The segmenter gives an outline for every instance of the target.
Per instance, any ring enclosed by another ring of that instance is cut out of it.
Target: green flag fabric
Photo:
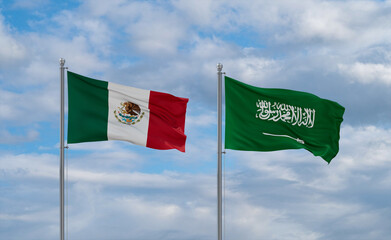
[[[343,120],[343,116],[345,108],[333,101],[320,98],[310,93],[281,89],[273,89],[261,88],[248,85],[228,77],[225,77],[225,101],[226,107],[225,130],[225,148],[228,149],[252,151],[274,151],[288,149],[298,149],[303,148],[308,150],[316,156],[319,156],[329,163],[337,154],[339,150],[340,126]]]

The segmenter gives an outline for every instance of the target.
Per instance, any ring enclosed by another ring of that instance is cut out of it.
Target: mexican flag
[[[74,143],[113,140],[121,140],[155,149],[176,149],[185,153],[185,146],[186,136],[184,133],[186,111],[188,99],[174,96],[170,94],[140,89],[108,82],[93,79],[76,74],[68,71],[67,75],[68,79],[68,134],[67,143]]]
[[[226,108],[225,131],[225,148],[237,150],[258,151],[273,151],[287,149],[298,149],[303,148],[308,150],[316,156],[319,156],[329,163],[337,154],[339,150],[340,126],[343,120],[343,116],[345,108],[333,101],[320,98],[310,93],[281,89],[272,89],[260,88],[248,85],[228,77],[225,77],[225,100]]]

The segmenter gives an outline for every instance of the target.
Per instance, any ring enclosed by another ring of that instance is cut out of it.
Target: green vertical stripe
[[[68,71],[67,75],[68,79],[68,134],[67,143],[74,143],[96,141],[103,141],[107,140],[108,103],[108,82],[93,79],[76,74]]]

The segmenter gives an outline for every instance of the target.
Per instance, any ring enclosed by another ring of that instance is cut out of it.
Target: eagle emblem
[[[139,122],[143,117],[145,113],[141,110],[140,106],[132,102],[128,101],[126,102],[121,102],[119,107],[115,110],[114,109],[114,114],[117,120],[122,123],[125,124],[129,125],[133,125]]]

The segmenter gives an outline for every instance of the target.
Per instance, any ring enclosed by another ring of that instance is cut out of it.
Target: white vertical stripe
[[[139,145],[146,146],[149,121],[149,115],[150,115],[148,107],[149,105],[149,99],[150,91],[117,84],[109,82],[108,87],[109,110],[108,123],[108,127],[107,132],[109,140],[121,140],[130,142]],[[116,116],[114,112],[119,110],[121,107],[121,103],[128,102],[128,101],[140,105],[142,117],[139,122],[134,123],[136,124],[129,125],[122,123]]]

